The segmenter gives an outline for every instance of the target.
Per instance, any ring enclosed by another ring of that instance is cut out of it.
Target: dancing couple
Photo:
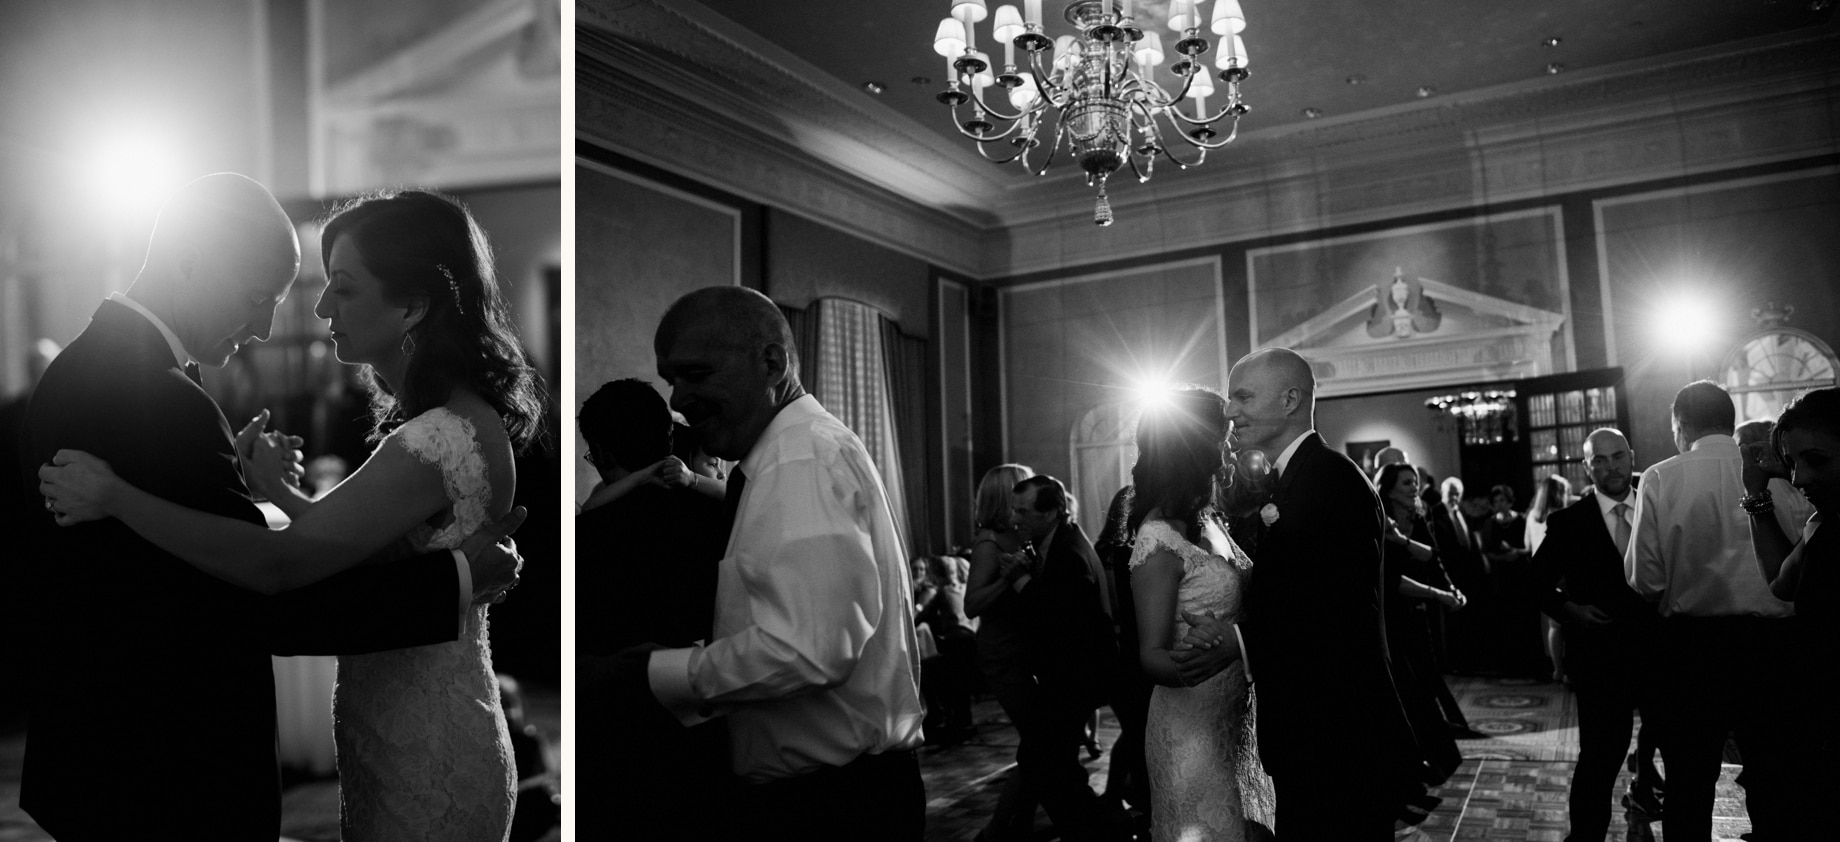
[[[1131,567],[1143,670],[1154,682],[1145,742],[1152,797],[1153,839],[1255,841],[1281,831],[1286,840],[1392,840],[1397,806],[1387,783],[1402,775],[1417,777],[1414,742],[1390,675],[1381,614],[1381,558],[1385,518],[1379,499],[1355,463],[1328,447],[1313,429],[1314,380],[1306,360],[1287,349],[1266,349],[1243,358],[1230,372],[1226,397],[1201,387],[1180,388],[1164,406],[1148,410],[1139,424],[1128,529],[1135,535]],[[1256,564],[1228,536],[1220,512],[1220,490],[1232,478],[1223,458],[1229,441],[1264,452],[1279,474]]]
[[[344,840],[504,840],[518,783],[487,639],[487,607],[515,584],[521,559],[500,539],[520,523],[512,459],[541,429],[541,388],[511,326],[484,235],[462,204],[436,194],[408,191],[363,198],[341,207],[324,226],[320,242],[328,284],[314,312],[328,321],[339,361],[358,366],[370,392],[375,450],[358,472],[318,500],[298,489],[300,439],[265,430],[266,410],[236,434],[197,380],[195,362],[220,367],[246,342],[264,340],[300,266],[293,224],[266,189],[241,175],[215,174],[185,185],[160,212],[142,270],[126,294],[115,294],[47,370],[28,409],[23,457],[38,473],[45,511],[32,537],[29,726],[21,805],[59,840],[123,839],[274,840],[280,816],[271,654],[340,654],[334,711]],[[289,515],[288,527],[270,531],[253,501],[259,494]],[[135,826],[157,816],[161,828]]]

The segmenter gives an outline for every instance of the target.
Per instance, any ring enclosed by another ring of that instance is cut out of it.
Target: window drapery
[[[781,306],[798,345],[801,383],[831,412],[862,439],[880,475],[905,545],[914,553],[924,554],[932,538],[926,505],[925,426],[925,387],[926,339],[903,335],[897,324],[872,306],[840,298],[821,298],[804,309]]]

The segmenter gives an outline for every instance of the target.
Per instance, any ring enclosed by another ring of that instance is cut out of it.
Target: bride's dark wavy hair
[[[1202,521],[1219,510],[1219,492],[1231,476],[1224,454],[1228,428],[1226,400],[1216,391],[1197,385],[1176,386],[1161,404],[1145,408],[1139,421],[1136,436],[1138,456],[1132,471],[1133,493],[1126,525],[1126,534],[1134,537],[1150,511],[1160,509],[1164,517],[1186,523],[1190,542],[1200,539]]]
[[[369,393],[373,427],[369,439],[379,440],[391,426],[447,402],[455,386],[468,385],[491,405],[502,418],[514,449],[521,452],[543,434],[544,388],[519,340],[497,282],[491,249],[484,233],[462,202],[437,193],[409,190],[380,192],[341,203],[327,220],[320,235],[322,262],[328,261],[339,238],[350,236],[362,265],[382,282],[384,299],[396,305],[425,298],[427,312],[409,333],[413,345],[400,384],[387,384],[367,364],[359,374]]]

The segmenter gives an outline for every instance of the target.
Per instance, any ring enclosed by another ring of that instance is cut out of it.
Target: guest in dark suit
[[[1448,477],[1439,485],[1439,499],[1429,507],[1426,518],[1441,560],[1453,586],[1468,598],[1470,605],[1466,610],[1447,614],[1445,622],[1449,670],[1457,672],[1470,672],[1481,668],[1483,657],[1478,641],[1486,634],[1487,614],[1494,606],[1490,600],[1486,567],[1479,549],[1479,541],[1462,507],[1464,484],[1458,477]]]
[[[463,557],[444,551],[400,562],[362,566],[286,594],[264,598],[207,575],[111,520],[60,530],[53,522],[56,500],[48,500],[34,527],[28,582],[29,726],[21,805],[60,841],[125,839],[272,840],[279,835],[280,809],[271,654],[335,654],[384,650],[455,640],[477,589],[503,585],[517,562],[483,533],[468,541]],[[28,476],[61,449],[82,449],[106,460],[121,479],[179,505],[259,524],[265,522],[245,486],[240,461],[264,447],[258,422],[236,437],[187,360],[221,367],[243,342],[262,341],[298,269],[299,251],[291,223],[265,188],[241,176],[220,173],[187,184],[161,211],[143,268],[128,292],[111,298],[45,372],[28,409],[21,457]]]
[[[1018,730],[1017,766],[1028,789],[1049,814],[1064,839],[1108,839],[1112,834],[1079,761],[1084,721],[1102,701],[1117,654],[1109,600],[1098,555],[1071,515],[1071,503],[1063,485],[1052,476],[1036,475],[1020,481],[1015,487],[1012,521],[1033,550],[1026,567],[1009,580],[1023,632],[1023,660],[1030,674],[1026,681],[1001,681],[993,688]]]
[[[1401,776],[1420,777],[1422,765],[1392,678],[1382,614],[1382,544],[1385,515],[1373,487],[1350,459],[1329,447],[1313,430],[1314,380],[1308,362],[1290,349],[1272,348],[1250,354],[1233,366],[1228,383],[1229,410],[1239,447],[1263,450],[1276,466],[1275,520],[1261,543],[1249,595],[1249,619],[1237,628],[1196,616],[1186,641],[1198,650],[1183,669],[1185,677],[1201,681],[1238,657],[1244,657],[1258,697],[1258,737],[1261,757],[1277,788],[1277,830],[1286,840],[1391,840],[1398,806],[1393,783]]]
[[[659,482],[644,482],[609,503],[580,514],[576,521],[578,706],[595,714],[577,717],[576,791],[592,795],[577,802],[577,837],[586,840],[633,838],[690,840],[726,836],[719,811],[700,806],[718,802],[728,784],[726,725],[719,719],[685,729],[647,699],[629,700],[617,693],[608,665],[613,654],[650,640],[666,646],[689,646],[710,636],[714,615],[718,565],[730,534],[724,504],[685,486],[670,488]],[[578,425],[589,448],[587,458],[610,486],[669,457],[674,448],[673,422],[664,398],[646,382],[628,379],[605,384],[582,404]]]
[[[1623,577],[1623,558],[1631,534],[1633,454],[1622,432],[1607,427],[1593,432],[1586,441],[1584,459],[1594,485],[1577,502],[1548,516],[1546,536],[1532,562],[1530,583],[1544,613],[1563,624],[1567,669],[1576,690],[1580,721],[1580,753],[1570,787],[1570,842],[1600,842],[1608,831],[1613,787],[1622,767],[1638,708],[1649,708],[1653,635],[1658,617],[1653,607],[1630,589]],[[1657,779],[1651,746],[1640,764],[1630,795],[1633,804],[1654,817],[1661,813],[1653,791]],[[1643,726],[1645,732],[1654,727],[1652,707]]]

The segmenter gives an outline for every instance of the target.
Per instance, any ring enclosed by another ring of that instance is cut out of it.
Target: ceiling
[[[1332,0],[1241,0],[1248,24],[1244,33],[1252,74],[1243,91],[1251,108],[1235,144],[1212,154],[1198,173],[1170,179],[1166,160],[1151,184],[1114,192],[1113,204],[1166,202],[1170,190],[1219,190],[1261,167],[1269,174],[1325,148],[1381,138],[1399,148],[1423,141],[1421,128],[1438,123],[1447,142],[1483,115],[1542,113],[1579,103],[1614,113],[1626,88],[1688,97],[1708,63],[1723,74],[1744,74],[1722,59],[1758,45],[1833,37],[1836,0]],[[797,4],[736,0],[577,0],[578,53],[614,68],[613,90],[649,103],[650,118],[683,122],[687,131],[733,133],[728,148],[767,140],[979,230],[989,231],[1090,207],[1090,192],[1076,187],[1081,173],[1063,156],[1044,180],[1014,165],[999,168],[979,158],[974,142],[957,134],[948,108],[935,100],[947,68],[930,43],[949,0],[807,0]],[[1170,0],[1136,0],[1140,27],[1161,32],[1169,53],[1176,37],[1165,25]],[[1064,0],[1042,0],[1049,36],[1073,32],[1060,13]],[[1002,61],[988,20],[977,25],[979,47]],[[879,95],[863,89],[867,81],[883,87]],[[697,111],[715,116],[697,124]]]
[[[1307,121],[1306,107],[1330,118],[1418,102],[1421,86],[1445,96],[1548,76],[1548,65],[1563,65],[1562,73],[1651,59],[1674,53],[1820,25],[1832,19],[1834,0],[1541,0],[1534,2],[1459,0],[1241,0],[1248,24],[1243,36],[1252,65],[1244,93],[1254,110],[1241,124],[1249,132]],[[943,143],[969,148],[934,95],[945,87],[945,64],[930,45],[937,24],[949,11],[949,0],[869,2],[862,0],[810,0],[790,5],[749,0],[701,0],[706,7],[849,85],[877,82],[886,88],[880,96],[860,93],[933,129]],[[1171,0],[1138,0],[1135,5],[1140,28],[1161,33],[1168,54],[1177,38],[1166,24]],[[1062,0],[1043,0],[1043,20],[1051,37],[1075,32],[1059,12]],[[976,25],[979,48],[1001,61],[988,19]],[[1212,12],[1214,0],[1202,0],[1203,11]],[[1166,62],[1159,78],[1172,81]],[[988,0],[993,19],[999,0]],[[1217,48],[1217,36],[1203,32]]]

